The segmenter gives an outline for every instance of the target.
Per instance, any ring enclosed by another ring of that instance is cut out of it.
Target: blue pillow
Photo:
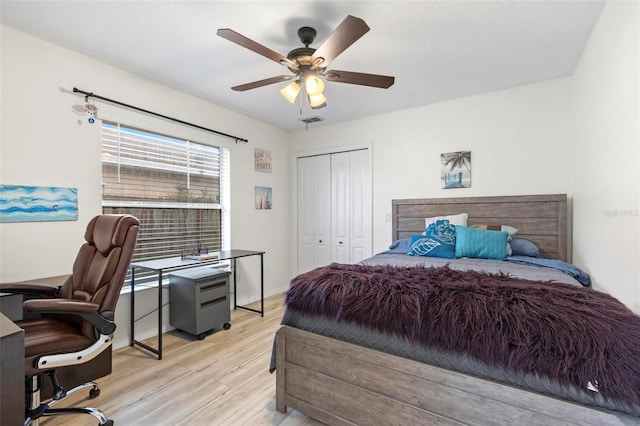
[[[513,238],[511,241],[512,255],[517,256],[521,256],[538,257],[540,254],[540,250],[536,244],[531,241],[525,239],[517,238]]]
[[[455,243],[456,239],[455,228],[448,220],[439,220],[434,223],[430,224],[426,231],[426,235],[413,235],[411,239],[411,244],[407,254],[413,256],[417,255],[420,256],[448,258],[455,258]]]
[[[383,254],[406,254],[411,244],[411,238],[404,238],[395,241],[390,245],[388,250],[384,251]]]
[[[507,255],[506,248],[508,233],[500,231],[483,230],[460,226],[455,226],[456,235],[455,254],[457,258],[463,257],[491,259],[504,259]]]

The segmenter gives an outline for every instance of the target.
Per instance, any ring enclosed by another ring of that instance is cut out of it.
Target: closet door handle
[[[324,240],[319,240],[319,243],[322,243],[323,241]]]

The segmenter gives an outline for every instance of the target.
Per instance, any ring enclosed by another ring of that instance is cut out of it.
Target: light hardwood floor
[[[200,341],[183,332],[173,331],[163,335],[163,359],[158,361],[154,355],[138,347],[126,347],[113,352],[113,374],[97,380],[102,394],[93,400],[88,400],[88,392],[83,391],[57,407],[77,405],[98,407],[119,426],[140,425],[274,425],[291,426],[320,424],[291,409],[286,415],[275,411],[275,375],[268,372],[273,339],[283,313],[283,296],[277,295],[265,299],[265,316],[239,310],[231,312],[231,329],[217,332]],[[86,414],[45,418],[40,422],[43,426],[66,425],[97,425],[96,419]],[[144,342],[156,348],[157,339],[150,339]]]

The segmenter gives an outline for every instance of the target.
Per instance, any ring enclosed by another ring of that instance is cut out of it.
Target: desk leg
[[[263,258],[263,254],[260,254],[260,266],[261,286],[261,317],[264,317],[264,271]]]
[[[233,276],[234,294],[234,304],[233,309],[236,310],[237,306],[237,289],[236,268],[236,263],[237,259],[233,258],[232,260],[231,258]]]
[[[135,268],[131,268],[130,293],[130,346],[134,346],[135,335],[134,331],[135,317],[135,300],[134,302],[135,294],[134,288],[135,276]]]
[[[263,254],[259,254],[260,256],[260,277],[261,297],[260,295],[261,306],[260,310],[255,309],[244,306],[238,306],[236,302],[237,293],[236,289],[237,285],[236,274],[236,258],[232,258],[232,267],[234,278],[234,309],[240,309],[262,314],[261,317],[264,317],[264,269]],[[256,252],[255,255],[259,255]]]
[[[158,355],[158,360],[162,360],[162,285],[163,278],[162,274],[162,269],[158,271],[158,343],[158,350],[142,342],[135,340],[134,326],[136,321],[135,318],[135,305],[134,276],[134,271],[132,267],[131,284],[131,304],[130,308],[131,313],[130,346],[137,345]]]
[[[158,360],[162,360],[162,314],[163,308],[162,297],[162,293],[163,287],[162,289],[163,277],[162,270],[159,271],[158,292]]]

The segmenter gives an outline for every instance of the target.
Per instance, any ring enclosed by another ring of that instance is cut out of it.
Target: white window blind
[[[140,261],[181,255],[182,250],[191,248],[198,244],[203,244],[211,251],[218,251],[225,247],[223,235],[229,217],[222,212],[229,209],[221,204],[227,198],[229,173],[228,150],[161,135],[109,122],[102,122],[103,213],[127,213],[135,216],[142,222],[133,261]]]

